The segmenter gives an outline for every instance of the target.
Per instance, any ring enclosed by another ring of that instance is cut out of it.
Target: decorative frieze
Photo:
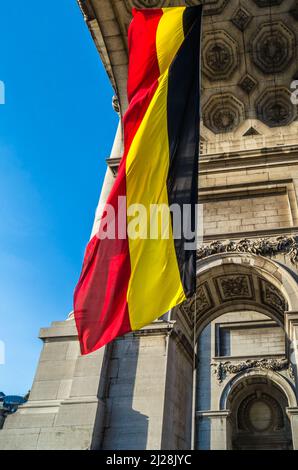
[[[229,374],[238,374],[238,373],[253,369],[268,370],[277,372],[287,370],[289,377],[293,379],[293,369],[287,358],[283,358],[279,359],[275,358],[263,358],[265,359],[248,360],[237,363],[232,363],[231,361],[211,363],[211,366],[214,368],[213,371],[216,376],[218,382],[222,383]]]
[[[289,256],[292,263],[296,265],[298,262],[298,237],[292,237],[282,236],[280,237],[274,238],[252,239],[254,240],[244,239],[237,241],[216,241],[204,246],[200,247],[197,253],[197,259],[200,260],[212,255],[223,253],[230,253],[234,252],[239,253],[249,253],[257,255],[273,257],[282,254]]]

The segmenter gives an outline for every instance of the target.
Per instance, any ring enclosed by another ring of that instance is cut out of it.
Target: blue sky
[[[72,293],[80,272],[83,254],[90,232],[105,170],[105,160],[109,155],[117,123],[117,117],[111,106],[113,92],[93,42],[75,0],[28,1],[16,0],[12,2],[2,2],[0,24],[0,79],[6,85],[6,104],[0,106],[0,340],[6,344],[6,365],[0,365],[0,391],[9,394],[24,394],[31,386],[42,343],[38,338],[39,327],[50,325],[53,320],[64,320],[72,308]]]

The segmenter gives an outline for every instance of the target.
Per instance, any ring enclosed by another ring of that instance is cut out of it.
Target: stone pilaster
[[[200,427],[205,438],[205,442],[200,447],[200,438],[199,441],[199,446],[200,450],[228,450],[231,448],[230,439],[230,425],[229,421],[230,411],[228,410],[215,410],[217,411],[210,410],[212,411],[203,411],[197,412],[197,417],[200,421],[199,426],[199,433],[200,431]],[[206,439],[209,435],[209,441]]]
[[[298,407],[294,407],[296,408],[287,408],[287,413],[290,420],[291,425],[292,435],[293,448],[294,450],[298,450]]]
[[[298,311],[285,312],[285,329],[288,339],[288,356],[293,368],[294,377],[295,379],[296,389],[297,391],[298,379]]]

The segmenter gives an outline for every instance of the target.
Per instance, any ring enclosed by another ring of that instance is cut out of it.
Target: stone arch
[[[248,378],[255,377],[263,377],[267,379],[276,385],[286,397],[288,401],[288,406],[292,408],[297,406],[297,400],[293,386],[289,380],[285,377],[277,372],[270,370],[255,369],[249,371],[241,372],[231,378],[224,388],[221,394],[219,402],[219,407],[222,411],[228,409],[229,405],[229,401],[231,397],[241,383]]]
[[[195,317],[197,338],[210,322],[226,312],[245,310],[254,310],[270,317],[284,328],[286,311],[298,311],[298,285],[296,280],[288,269],[271,259],[248,253],[231,252],[212,255],[197,262],[197,274],[198,278],[197,295],[181,307],[184,312],[192,321]]]
[[[297,405],[295,394],[291,386],[286,379],[282,375],[271,370],[267,370],[255,369],[255,370],[239,374],[228,383],[223,392],[221,398],[221,406],[224,411],[229,414],[229,424],[230,428],[229,439],[229,448],[241,450],[246,449],[292,449],[293,437],[289,417],[286,410]]]

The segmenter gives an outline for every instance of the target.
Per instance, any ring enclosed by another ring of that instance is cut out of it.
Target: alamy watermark
[[[194,205],[188,204],[153,204],[145,205],[138,203],[127,205],[127,198],[124,196],[119,196],[117,202],[117,206],[106,204],[98,209],[98,213],[101,214],[99,221],[99,225],[96,235],[100,240],[111,239],[126,240],[166,240],[171,239],[183,241],[185,250],[188,251],[196,250],[199,243],[201,243],[203,235],[203,204]]]

